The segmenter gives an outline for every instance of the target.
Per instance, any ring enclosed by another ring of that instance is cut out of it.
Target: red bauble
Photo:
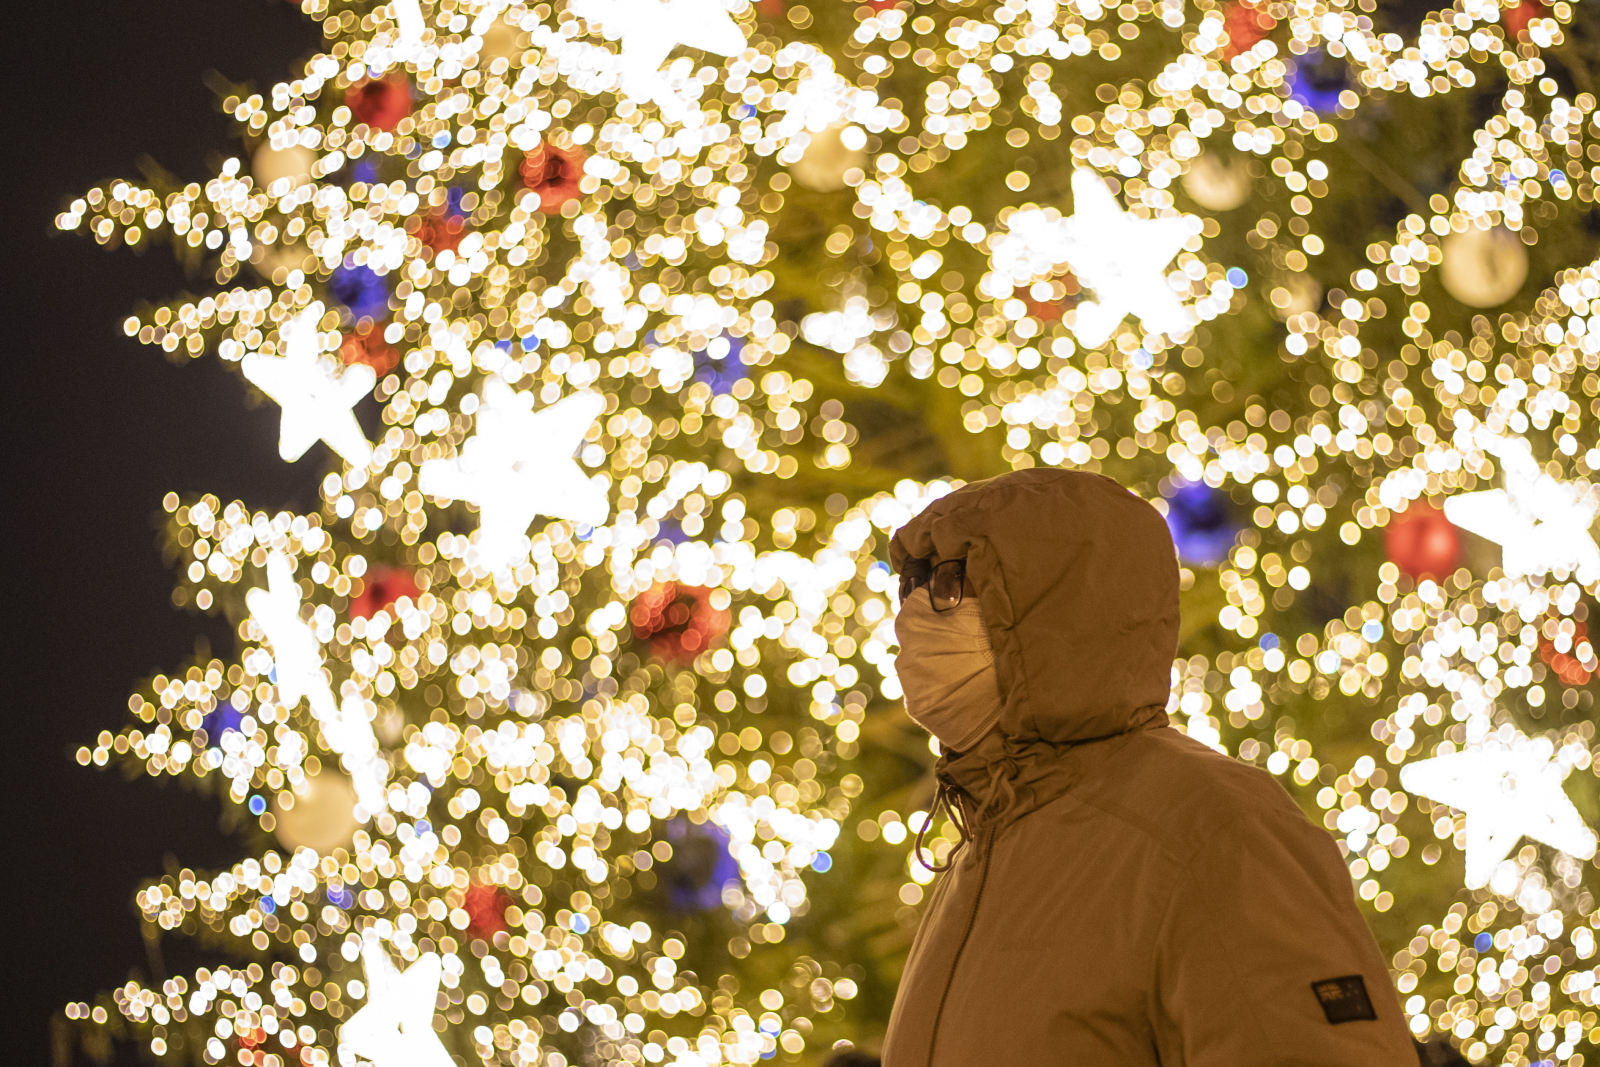
[[[1508,38],[1513,41],[1518,40],[1527,29],[1529,23],[1532,19],[1547,17],[1549,9],[1537,0],[1523,0],[1518,5],[1502,9],[1502,20]]]
[[[756,7],[760,13],[770,18],[776,18],[784,16],[786,12],[786,5],[784,0],[757,0]]]
[[[1059,321],[1063,316],[1066,306],[1063,300],[1040,301],[1030,297],[1025,297],[1024,301],[1028,314],[1042,323],[1049,323]]]
[[[1278,24],[1276,19],[1245,0],[1236,0],[1224,9],[1224,28],[1229,40],[1223,51],[1224,59],[1230,59],[1252,48]]]
[[[635,599],[629,616],[636,638],[648,641],[653,655],[664,661],[683,664],[689,663],[723,637],[729,629],[732,614],[727,610],[713,608],[710,603],[711,589],[668,582],[658,584]]]
[[[446,250],[455,251],[466,233],[465,217],[451,215],[442,208],[438,208],[428,215],[417,221],[414,232],[419,240],[433,250],[435,254]]]
[[[346,365],[360,363],[371,367],[380,378],[397,365],[400,357],[397,349],[385,340],[384,333],[387,324],[362,320],[353,331],[345,335],[340,348],[341,359]]]
[[[469,918],[468,932],[474,937],[486,940],[507,929],[505,913],[514,901],[500,886],[479,884],[470,887],[466,892],[462,905]]]
[[[345,102],[358,121],[378,130],[393,131],[412,111],[412,89],[409,79],[404,73],[395,72],[382,79],[369,79],[352,86],[346,91]]]
[[[378,564],[371,567],[365,577],[362,591],[350,599],[350,618],[368,618],[393,604],[402,597],[417,598],[421,591],[411,572],[406,570]]]
[[[539,195],[539,211],[548,215],[559,214],[563,206],[579,197],[579,184],[583,175],[583,163],[586,157],[582,150],[576,147],[561,148],[548,144],[542,144],[527,154],[519,166],[524,186]]]
[[[1433,504],[1419,500],[1411,503],[1407,510],[1395,514],[1385,529],[1385,543],[1387,558],[1405,574],[1415,579],[1430,577],[1441,579],[1453,573],[1460,564],[1462,546],[1459,531],[1445,516],[1443,511]]]

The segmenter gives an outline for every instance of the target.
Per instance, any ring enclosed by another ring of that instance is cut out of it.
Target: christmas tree
[[[1449,1037],[1473,1063],[1582,1062],[1596,1030],[1594,856],[1592,762],[1596,496],[1600,274],[1591,237],[1600,121],[1589,75],[1598,28],[1580,6],[1465,0],[1439,11],[1336,2],[867,1],[599,0],[302,2],[328,45],[270,93],[224,90],[243,148],[202,185],[160,175],[90,189],[57,219],[107,245],[166,241],[216,287],[128,319],[126,331],[180,359],[215,355],[282,411],[282,458],[329,464],[318,511],[275,515],[211,497],[164,501],[183,577],[174,599],[236,626],[238,651],[154,678],[130,698],[131,723],[79,751],[80,763],[131,761],[222,795],[252,844],[229,871],[172,871],[136,898],[152,935],[197,938],[206,967],[67,1007],[90,1048],[127,1034],[160,1059],[255,1066],[817,1062],[837,1043],[875,1044],[931,873],[911,853],[919,830],[931,862],[947,857],[959,833],[928,821],[934,751],[899,709],[887,538],[927,501],[969,480],[1042,464],[1106,472],[1166,514],[1183,564],[1184,628],[1170,706],[1176,728],[1275,774],[1340,843],[1419,1040]]]

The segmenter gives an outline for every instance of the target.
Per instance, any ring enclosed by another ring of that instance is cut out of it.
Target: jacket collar
[[[953,792],[961,806],[964,828],[975,832],[993,824],[997,830],[1066,793],[1075,778],[1073,750],[1169,725],[1164,706],[1153,705],[1140,709],[1127,729],[1106,736],[1069,742],[1051,742],[1036,738],[1022,739],[993,730],[966,752],[946,751],[933,770],[943,791]]]

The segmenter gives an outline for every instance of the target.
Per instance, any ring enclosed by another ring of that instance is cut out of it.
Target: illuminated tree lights
[[[169,240],[215,273],[216,291],[127,320],[127,333],[184,359],[214,353],[279,406],[284,460],[329,445],[319,506],[304,515],[170,494],[168,538],[183,567],[175,602],[227,617],[239,648],[152,679],[129,699],[132,722],[78,752],[84,765],[125,761],[217,791],[255,835],[231,869],[169,873],[136,896],[151,936],[191,935],[223,961],[66,1008],[79,1026],[137,1038],[157,1058],[254,1066],[789,1062],[877,1038],[931,873],[909,857],[934,753],[900,712],[887,536],[961,481],[1044,464],[1106,472],[1164,512],[1181,553],[1184,627],[1170,705],[1175,728],[1280,777],[1337,839],[1420,1037],[1448,1033],[1473,1063],[1579,1062],[1597,1037],[1592,805],[1600,385],[1600,264],[1587,265],[1600,129],[1575,5],[1466,1],[1409,23],[1369,0],[1288,3],[900,2],[588,1],[530,6],[494,0],[301,1],[328,42],[289,82],[222,100],[244,144],[207,182],[158,189],[113,180],[72,201],[56,222],[109,245]],[[939,862],[959,836],[941,821],[926,842]]]

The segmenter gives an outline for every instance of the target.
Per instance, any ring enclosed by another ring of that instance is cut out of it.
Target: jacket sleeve
[[[1196,1067],[1415,1067],[1417,1059],[1391,980],[1375,942],[1357,908],[1347,872],[1334,842],[1284,798],[1285,811],[1257,810],[1208,835],[1181,876],[1168,905],[1156,954],[1154,1027],[1162,1063]]]

